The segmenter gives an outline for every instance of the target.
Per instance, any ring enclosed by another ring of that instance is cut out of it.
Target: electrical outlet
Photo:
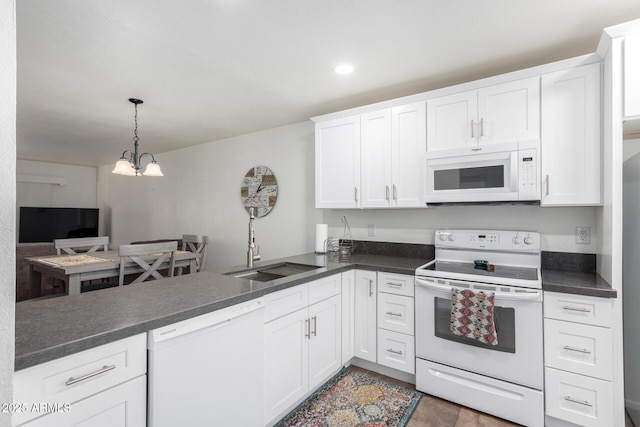
[[[590,239],[591,229],[590,227],[586,227],[576,226],[575,233],[575,243],[578,244],[590,244]]]
[[[369,224],[367,225],[368,229],[368,236],[371,237],[375,237],[375,224]]]

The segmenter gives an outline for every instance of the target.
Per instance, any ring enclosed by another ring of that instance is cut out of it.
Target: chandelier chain
[[[135,144],[136,146],[139,140],[139,139],[137,131],[138,127],[138,115],[137,108],[138,106],[136,102],[134,105],[135,109],[134,120],[135,125],[134,130],[134,136],[133,140]]]

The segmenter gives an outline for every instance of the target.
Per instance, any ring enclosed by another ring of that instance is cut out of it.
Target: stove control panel
[[[437,230],[435,234],[435,246],[445,248],[499,250],[519,252],[540,252],[540,234],[536,232],[522,231],[492,230],[466,230]]]

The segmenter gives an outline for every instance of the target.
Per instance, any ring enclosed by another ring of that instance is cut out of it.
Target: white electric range
[[[418,390],[528,426],[544,426],[543,371],[543,326],[540,236],[537,232],[488,230],[438,230],[435,234],[435,259],[416,270],[415,310],[416,314],[416,386]],[[460,334],[460,319],[485,332],[480,323],[490,324],[490,342],[483,338],[483,334],[472,329],[468,334]],[[459,299],[479,309],[468,317],[460,315]]]

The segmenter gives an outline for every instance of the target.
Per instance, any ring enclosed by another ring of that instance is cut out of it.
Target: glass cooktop
[[[517,267],[494,265],[494,271],[490,271],[476,267],[473,262],[464,263],[462,262],[438,261],[433,261],[418,269],[425,272],[432,271],[439,273],[448,273],[479,276],[490,278],[492,277],[497,278],[506,279],[529,280],[534,281],[538,280],[538,269],[527,267]]]

